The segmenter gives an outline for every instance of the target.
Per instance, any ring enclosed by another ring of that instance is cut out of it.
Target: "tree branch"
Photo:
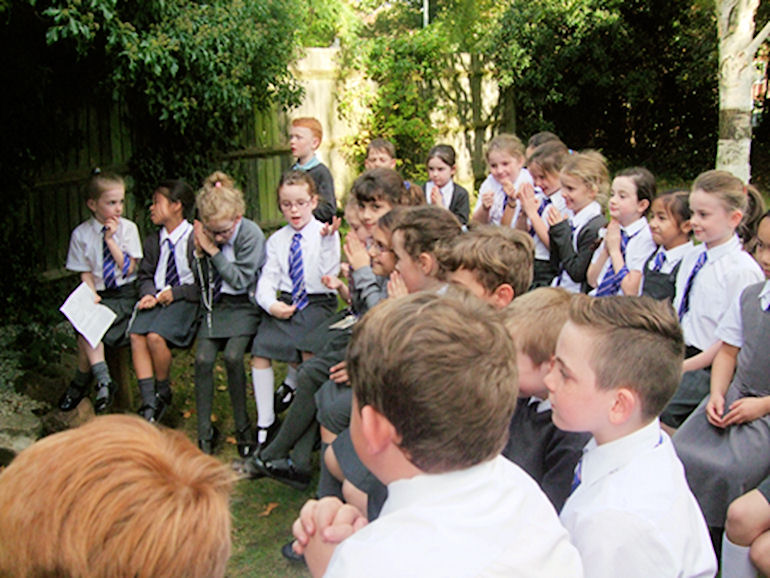
[[[754,38],[747,48],[747,52],[750,58],[753,58],[756,53],[762,44],[767,39],[770,34],[770,22],[769,20],[760,31]]]

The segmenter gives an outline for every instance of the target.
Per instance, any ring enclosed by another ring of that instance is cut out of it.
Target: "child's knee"
[[[223,353],[223,359],[226,366],[229,370],[237,370],[240,365],[241,369],[243,365],[243,354],[239,352],[231,352],[226,349]]]
[[[770,533],[766,532],[757,537],[750,547],[749,556],[751,561],[760,571],[764,575],[768,575],[770,572]]]
[[[733,543],[744,546],[750,545],[757,537],[763,531],[770,525],[770,520],[763,520],[763,512],[767,511],[763,508],[767,503],[761,493],[754,490],[733,501],[728,508],[725,527],[726,535]]]
[[[147,336],[147,342],[148,346],[152,349],[162,348],[166,348],[167,344],[165,338],[159,334],[155,333],[148,333]]]
[[[271,366],[270,360],[265,358],[255,356],[251,358],[251,367],[255,369],[269,369]]]
[[[196,372],[209,372],[213,371],[216,355],[212,356],[207,352],[205,352],[198,350],[195,357],[195,368]]]

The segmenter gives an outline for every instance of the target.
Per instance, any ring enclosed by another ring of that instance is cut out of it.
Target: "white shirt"
[[[590,220],[602,213],[601,205],[596,201],[592,201],[577,213],[570,218],[570,223],[573,230],[571,239],[574,250],[578,252],[577,240],[581,230]],[[573,281],[566,271],[562,271],[560,275],[554,278],[551,286],[556,286],[561,287],[573,293],[581,293],[581,283]]]
[[[625,258],[625,264],[628,271],[637,271],[642,272],[646,261],[654,250],[656,246],[651,234],[647,220],[644,216],[625,227],[621,226],[621,230],[629,236],[629,240],[626,247]],[[598,283],[600,283],[605,274],[612,265],[612,259],[608,257],[598,277]],[[601,245],[595,250],[591,263],[597,262],[605,243],[603,239]],[[641,295],[642,289],[642,283],[640,283],[637,295]],[[598,287],[592,290],[589,295],[595,295]],[[623,289],[620,289],[617,294],[624,295]]]
[[[341,543],[336,549],[326,572],[326,577],[487,577],[500,576],[566,578],[583,576],[580,559],[559,522],[553,507],[534,481],[520,468],[500,455],[491,460],[464,470],[441,474],[425,474],[392,483],[388,486],[389,494],[379,518]]]
[[[103,224],[93,217],[74,228],[71,235],[66,264],[68,270],[81,273],[90,272],[93,276],[96,290],[100,291],[105,289],[103,278]],[[129,220],[121,217],[116,231],[113,238],[122,252],[132,258],[139,259],[143,256],[140,238],[136,224]],[[123,277],[121,268],[115,267],[115,281],[119,287],[136,280],[136,270],[126,277]]]
[[[688,241],[688,242],[673,248],[667,250],[661,244],[655,252],[655,257],[656,256],[663,251],[665,254],[665,259],[661,267],[660,272],[664,274],[671,273],[678,263],[682,260],[683,256],[692,250],[694,246],[693,241]],[[649,261],[648,270],[653,271],[655,258],[654,257]]]
[[[193,274],[188,261],[187,249],[190,234],[194,231],[191,223],[186,220],[184,220],[169,234],[165,226],[161,229],[160,236],[160,251],[158,263],[155,272],[154,281],[157,292],[161,290],[166,286],[166,269],[170,248],[167,239],[174,245],[174,259],[176,266],[180,285],[191,284],[195,283]]]
[[[703,244],[697,246],[683,257],[676,281],[676,293],[673,303],[674,310],[678,311],[689,276],[700,254],[706,250],[707,261],[696,276],[690,292],[688,311],[681,320],[685,343],[704,351],[717,340],[716,329],[722,318],[732,303],[748,285],[763,281],[765,278],[761,268],[751,256],[743,250],[737,234],[727,242],[710,249]]]
[[[489,224],[500,225],[504,210],[503,204],[506,195],[501,184],[490,174],[481,185],[479,189],[479,196],[474,211],[478,210],[481,205],[481,198],[483,193],[489,190],[494,191],[494,197],[492,205],[489,210]],[[515,190],[518,190],[519,186],[526,182],[533,184],[533,180],[529,172],[526,168],[522,168],[514,184]],[[514,228],[520,209],[519,202],[517,202],[512,221],[510,226]]]
[[[454,182],[450,179],[445,186],[439,189],[442,199],[443,208],[449,209],[453,197],[454,189]],[[427,181],[425,185],[425,195],[427,204],[432,205],[431,192],[435,185],[432,181]]]
[[[739,348],[743,347],[743,333],[741,309],[741,294],[734,299],[728,310],[723,317],[716,331],[716,338],[728,344]],[[764,311],[770,304],[770,280],[766,280],[759,295],[760,306]]]
[[[585,576],[589,578],[651,578],[701,578],[713,578],[718,568],[706,524],[699,507],[688,486],[682,465],[667,434],[661,431],[659,422],[656,418],[650,424],[627,436],[600,446],[592,439],[587,445],[580,463],[581,483],[567,500],[560,516],[582,558]]]
[[[338,275],[340,263],[340,240],[338,231],[331,235],[321,236],[320,232],[324,224],[314,218],[302,229],[298,231],[288,225],[273,233],[266,242],[266,260],[258,281],[256,295],[258,304],[266,311],[277,301],[277,291],[292,293],[292,284],[288,265],[290,248],[294,234],[298,232],[302,235],[300,243],[302,255],[306,294],[336,294],[321,283],[321,277],[327,275]]]
[[[566,206],[561,190],[552,193],[550,197],[546,195],[538,188],[535,193],[539,204],[543,203],[544,199],[548,198],[553,206],[562,214],[567,214],[572,218],[572,212]],[[539,260],[550,261],[550,250],[540,239],[537,234],[533,234],[533,238],[535,245],[535,259]],[[547,228],[550,228],[547,218],[548,207],[546,207],[541,217]],[[528,218],[527,223],[531,228],[531,222]]]

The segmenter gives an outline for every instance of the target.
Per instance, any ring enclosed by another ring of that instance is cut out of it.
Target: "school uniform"
[[[630,271],[638,271],[642,273],[646,261],[651,252],[655,250],[656,245],[652,237],[646,217],[641,217],[629,225],[620,227],[621,233],[627,240],[627,244],[623,253],[625,264],[623,269],[619,272],[615,272],[612,263],[612,259],[608,257],[598,276],[599,283],[597,287],[590,291],[589,295],[596,296],[606,275],[615,273],[615,279],[622,273],[621,281]],[[601,245],[594,252],[591,263],[597,262],[606,242],[603,240]],[[618,284],[616,295],[626,295]],[[642,287],[640,283],[637,295],[641,295]]]
[[[214,387],[213,369],[217,353],[223,349],[236,432],[246,432],[251,429],[246,410],[246,393],[243,357],[260,322],[260,308],[250,301],[249,292],[255,289],[259,270],[264,262],[265,252],[264,248],[265,238],[259,226],[251,220],[243,218],[237,224],[229,241],[219,246],[219,251],[213,256],[204,255],[194,257],[194,275],[201,289],[201,301],[203,305],[203,319],[198,331],[195,364],[196,403],[198,423],[198,437],[202,440],[212,440],[211,417]]]
[[[172,287],[173,302],[166,306],[158,304],[150,309],[138,310],[129,327],[129,333],[144,335],[151,333],[156,333],[162,336],[170,347],[188,348],[194,339],[198,328],[200,292],[193,275],[192,268],[194,248],[192,224],[184,219],[170,234],[164,226],[157,234],[146,237],[143,248],[144,257],[138,271],[139,299],[147,295],[157,295],[166,285],[166,273],[169,256],[173,250],[173,259],[178,275],[178,283]]]
[[[560,524],[551,505],[532,479],[514,464],[500,456],[466,469],[440,474],[422,474],[393,482],[388,486],[389,494],[379,518],[337,545],[324,576],[472,576],[581,577],[582,573],[578,555]]]
[[[470,208],[469,203],[469,194],[467,190],[461,186],[450,180],[445,186],[440,188],[443,206],[456,216],[462,225],[467,225],[469,217]],[[432,204],[431,193],[435,185],[432,181],[426,181],[424,188],[425,196],[427,204]]]
[[[592,201],[570,219],[562,221],[549,228],[550,253],[551,263],[559,272],[552,282],[552,286],[558,286],[575,293],[586,292],[590,289],[586,280],[586,273],[593,254],[593,249],[600,229],[607,224],[598,201]]]
[[[101,299],[100,303],[110,308],[117,316],[113,323],[101,340],[105,345],[114,347],[127,345],[126,328],[137,299],[136,281],[137,275],[136,270],[129,274],[130,258],[140,260],[143,255],[139,234],[136,224],[129,220],[121,217],[113,238],[124,255],[124,267],[114,269],[114,286],[107,288],[104,277],[104,258],[105,252],[103,224],[93,217],[75,227],[71,235],[66,264],[68,270],[80,273],[90,272],[94,280],[95,288]]]
[[[770,415],[766,414],[750,422],[718,428],[709,424],[705,413],[707,397],[677,431],[673,441],[685,468],[689,484],[699,502],[708,524],[715,527],[724,527],[727,509],[731,501],[757,486],[770,472]],[[734,401],[747,397],[762,397],[770,395],[770,357],[766,354],[770,338],[770,280],[747,287],[725,316],[717,331],[716,337],[726,343],[740,348],[733,378],[725,396],[725,414]]]
[[[764,280],[764,275],[760,267],[752,257],[743,250],[739,239],[736,234],[728,242],[707,250],[705,243],[697,246],[683,257],[677,276],[675,297],[673,303],[674,310],[680,313],[680,321],[687,350],[687,358],[707,349],[717,341],[716,329],[730,306],[747,286]],[[710,391],[710,372],[705,369],[685,373],[676,392],[661,415],[661,421],[674,428],[679,427]],[[694,268],[704,254],[706,260],[691,282],[689,294],[686,289]],[[685,312],[683,302],[688,294],[689,307]]]
[[[501,454],[522,468],[538,483],[557,511],[560,511],[570,492],[574,468],[582,454],[583,448],[590,439],[590,434],[562,431],[553,424],[551,417],[551,402],[534,397],[520,397],[509,426],[509,439]]]
[[[713,578],[718,568],[707,528],[697,503],[688,486],[682,465],[667,434],[661,430],[659,423],[656,419],[642,428],[615,441],[600,445],[593,439],[588,443],[575,471],[575,489],[564,505],[560,518],[582,558],[585,576],[593,578],[615,578],[619,573],[628,578],[668,577]]]
[[[325,165],[315,155],[306,163],[301,166],[298,162],[293,165],[292,169],[297,170],[302,170],[308,172],[315,184],[317,193],[319,197],[319,202],[316,208],[313,212],[315,218],[325,223],[331,223],[332,219],[336,214],[337,209],[333,178],[327,166]]]
[[[534,269],[533,282],[531,288],[549,286],[558,272],[551,262],[550,257],[550,249],[540,239],[528,219],[529,229],[529,234],[533,238],[535,246],[534,259]],[[566,206],[561,190],[556,191],[549,196],[545,195],[539,188],[534,191],[539,204],[538,213],[542,218],[548,229],[547,213],[549,206],[553,205],[561,214],[567,214],[571,217],[572,213]]]
[[[313,219],[298,232],[288,225],[271,235],[266,244],[266,260],[256,288],[256,302],[268,313],[271,306],[279,300],[290,305],[292,301],[292,282],[289,272],[289,257],[291,244],[295,234],[299,232],[304,275],[304,286],[310,303],[301,310],[297,310],[289,319],[278,319],[270,315],[265,315],[252,348],[252,356],[288,362],[299,362],[301,358],[297,345],[305,334],[321,324],[337,310],[337,293],[330,290],[320,281],[323,275],[338,275],[340,260],[340,242],[338,232],[321,237],[322,222]]]
[[[675,293],[676,279],[680,266],[682,257],[693,248],[692,240],[668,250],[661,245],[649,256],[643,270],[642,294],[660,300],[673,300]]]
[[[474,213],[480,208],[482,201],[482,194],[491,190],[494,194],[493,203],[489,210],[489,224],[500,225],[502,217],[508,202],[508,198],[503,189],[502,185],[490,173],[479,188],[479,195],[476,206],[474,208]],[[533,180],[529,172],[526,168],[522,168],[514,184],[514,189],[517,190],[524,182],[533,184]],[[515,211],[510,226],[514,227],[520,208],[517,202]]]

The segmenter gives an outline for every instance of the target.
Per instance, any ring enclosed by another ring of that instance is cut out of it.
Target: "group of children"
[[[196,344],[196,390],[199,448],[213,454],[220,434],[211,422],[214,359],[223,349],[241,462],[234,469],[251,478],[267,477],[304,489],[312,479],[312,453],[321,441],[319,500],[308,503],[294,527],[295,541],[282,548],[288,558],[304,557],[314,574],[445,574],[515,573],[527,568],[533,575],[610,576],[622,565],[631,575],[714,576],[716,565],[711,539],[729,525],[724,558],[747,560],[750,543],[754,561],[770,559],[770,505],[763,525],[754,507],[727,506],[744,492],[770,485],[770,461],[758,459],[770,439],[770,384],[764,355],[770,300],[770,217],[757,190],[728,173],[710,170],[696,178],[690,191],[657,192],[654,175],[640,166],[619,171],[611,181],[605,158],[596,151],[574,152],[551,133],[536,134],[526,148],[516,136],[502,133],[487,143],[488,172],[471,215],[468,191],[454,182],[456,154],[448,144],[432,147],[427,160],[429,180],[422,188],[398,176],[394,147],[380,138],[369,143],[365,172],[354,182],[343,213],[351,231],[341,244],[328,171],[314,154],[322,135],[315,119],[299,119],[292,124],[291,145],[297,163],[278,185],[278,204],[288,224],[265,240],[259,226],[244,217],[244,198],[227,174],[213,173],[196,196],[182,181],[162,182],[152,197],[151,218],[161,229],[140,247],[135,225],[122,218],[123,183],[117,176],[94,175],[87,200],[94,217],[74,231],[67,263],[119,316],[102,343],[116,345],[129,336],[142,399],[141,416],[159,422],[170,403],[171,348]],[[79,338],[78,373],[59,403],[70,410],[86,395],[92,373],[97,383],[96,411],[108,410],[113,389],[102,351]],[[250,345],[257,428],[249,422],[243,357]],[[271,360],[288,362],[287,378],[276,388]],[[195,203],[199,220],[188,221]],[[349,306],[338,313],[338,296]]]

